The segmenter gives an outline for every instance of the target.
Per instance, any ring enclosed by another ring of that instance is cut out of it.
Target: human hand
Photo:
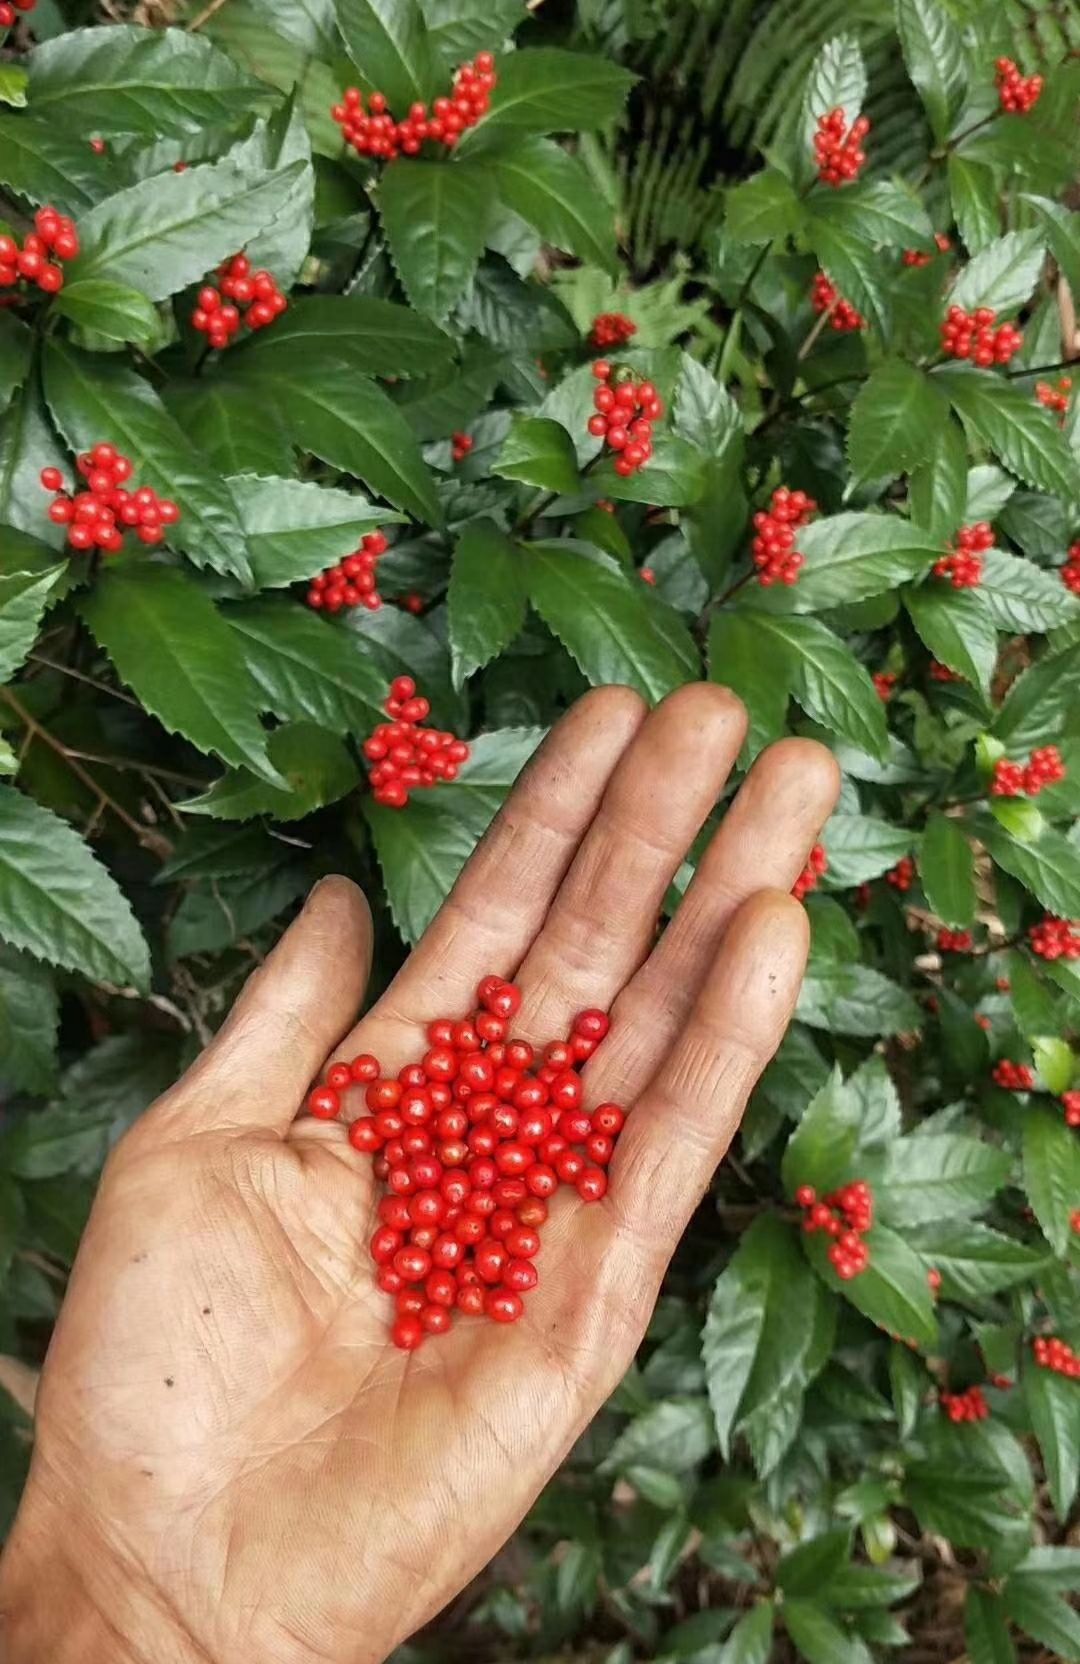
[[[837,794],[835,762],[815,743],[786,739],[759,758],[705,854],[674,922],[655,939],[663,895],[736,760],[746,725],[739,701],[713,685],[682,688],[651,713],[625,688],[588,693],[557,727],[515,790],[438,917],[391,987],[355,1028],[371,955],[370,918],[360,893],[342,878],[320,884],[203,1056],[127,1135],[109,1160],[43,1374],[32,1473],[0,1574],[7,1664],[374,1664],[447,1602],[500,1546],[632,1361],[668,1261],[792,1012],[804,963],[808,926],[788,893]],[[374,1052],[389,1073],[416,1057],[430,1019],[471,1009],[478,980],[492,971],[515,979],[525,996],[515,1032],[544,1043],[588,1005],[612,1010],[612,1030],[583,1074],[589,1102],[615,1100],[630,1109],[604,1202],[586,1208],[572,1192],[555,1197],[524,1319],[512,1327],[466,1321],[411,1355],[389,1344],[390,1300],[377,1291],[368,1252],[378,1196],[370,1161],[350,1148],[344,1126],[301,1116],[306,1089],[329,1057]]]

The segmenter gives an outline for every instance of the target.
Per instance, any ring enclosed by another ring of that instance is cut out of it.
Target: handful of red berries
[[[470,754],[469,745],[451,733],[420,726],[431,711],[429,700],[417,694],[415,680],[403,675],[393,682],[384,707],[391,723],[378,725],[363,746],[365,758],[371,763],[370,778],[376,802],[392,808],[405,808],[413,790],[429,788],[441,781],[453,781]]]
[[[368,1113],[350,1125],[349,1143],[374,1158],[375,1176],[386,1184],[370,1249],[380,1290],[395,1297],[397,1315],[390,1334],[396,1347],[414,1351],[428,1334],[448,1333],[457,1312],[512,1324],[524,1314],[523,1296],[539,1282],[535,1263],[550,1199],[561,1185],[573,1185],[583,1202],[597,1202],[607,1193],[607,1168],[626,1115],[615,1103],[586,1111],[580,1070],[609,1030],[609,1017],[599,1009],[580,1012],[566,1039],[540,1049],[510,1037],[510,1024],[522,1005],[519,988],[495,975],[484,978],[477,991],[479,1009],[463,1020],[440,1018],[428,1025],[429,1048],[422,1059],[387,1079],[373,1055],[335,1064],[307,1101],[311,1114],[329,1120],[341,1114],[343,1093],[363,1084]]]
[[[44,489],[56,493],[47,513],[52,523],[68,526],[67,541],[73,549],[84,551],[96,548],[109,555],[122,551],[127,531],[132,530],[143,544],[154,547],[164,541],[167,527],[180,521],[180,510],[174,501],[159,498],[150,486],[130,490],[125,487],[133,472],[132,462],[111,444],[101,443],[77,458],[77,467],[88,489],[70,496],[60,469],[47,466],[39,475]]]
[[[378,531],[364,535],[359,548],[336,565],[315,576],[311,581],[306,598],[307,604],[314,609],[333,614],[360,605],[374,612],[382,606],[382,599],[377,590],[377,562],[390,546],[385,534]]]
[[[637,332],[637,326],[631,318],[619,312],[601,313],[594,319],[589,338],[591,345],[602,350],[608,350],[628,343]]]
[[[941,346],[947,356],[958,359],[968,359],[982,368],[1008,364],[1022,345],[1022,333],[1012,323],[1001,324],[995,328],[996,312],[986,306],[970,313],[955,305],[949,308],[945,322],[941,325]]]
[[[239,254],[222,264],[217,273],[219,287],[205,285],[199,292],[198,303],[191,320],[193,329],[207,335],[212,349],[223,350],[229,346],[244,323],[252,331],[265,328],[287,309],[288,301],[269,272],[261,269],[253,272],[247,256]]]
[[[854,1181],[820,1200],[813,1186],[803,1185],[795,1193],[796,1204],[804,1210],[803,1229],[808,1235],[823,1231],[833,1239],[828,1251],[828,1257],[841,1280],[851,1280],[866,1270],[870,1263],[870,1251],[863,1239],[873,1226],[873,1195],[869,1185],[862,1180]]]
[[[815,844],[810,853],[807,864],[795,883],[791,892],[794,898],[801,901],[809,893],[818,887],[819,880],[828,870],[827,852],[822,844]]]
[[[817,503],[801,490],[793,491],[782,485],[773,492],[768,509],[756,512],[753,519],[756,534],[752,544],[752,557],[759,572],[758,583],[765,588],[779,583],[789,587],[796,583],[805,558],[795,546],[797,531],[811,521],[817,511]]]
[[[1024,78],[1014,61],[1006,57],[996,59],[996,79],[1001,110],[1007,113],[1027,114],[1038,101],[1044,89],[1044,78],[1037,74]]]
[[[12,288],[22,279],[48,294],[55,294],[64,287],[64,272],[59,262],[74,259],[81,250],[74,221],[46,205],[35,214],[35,231],[26,235],[21,250],[14,237],[0,233],[0,289]]]
[[[835,188],[857,179],[866,161],[866,156],[860,144],[869,132],[871,123],[867,117],[859,116],[848,129],[847,118],[842,108],[837,108],[819,117],[813,141],[819,181]]]
[[[818,315],[829,313],[829,325],[835,332],[857,332],[866,328],[866,320],[849,301],[840,296],[835,286],[824,272],[819,271],[815,276],[811,293],[812,308]]]
[[[990,788],[991,795],[999,797],[1013,797],[1021,795],[1036,796],[1046,787],[1058,783],[1066,777],[1066,767],[1056,745],[1049,745],[1032,751],[1026,765],[1002,759],[996,763]]]
[[[600,384],[594,392],[595,415],[588,421],[588,431],[592,436],[603,439],[607,448],[616,454],[615,471],[623,478],[629,477],[646,465],[652,456],[653,423],[664,415],[664,405],[653,383],[639,378],[629,368],[613,366],[605,360],[598,360],[592,366],[593,375]]]
[[[359,154],[391,162],[401,154],[416,156],[426,140],[453,147],[464,131],[478,123],[490,108],[491,93],[497,84],[494,54],[481,51],[473,61],[463,64],[455,74],[452,97],[435,98],[430,111],[424,102],[413,103],[406,118],[397,122],[389,112],[385,95],[377,90],[369,95],[366,109],[362,91],[354,86],[346,90],[343,102],[332,107],[332,119],[341,127],[344,141]]]
[[[935,563],[933,570],[935,576],[948,579],[954,588],[961,589],[979,586],[983,573],[983,554],[994,546],[994,534],[989,522],[980,522],[959,528],[954,546],[949,546],[949,552]]]

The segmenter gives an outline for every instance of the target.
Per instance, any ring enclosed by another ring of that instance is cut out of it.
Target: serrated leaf
[[[989,1295],[1034,1279],[1050,1262],[1049,1252],[1036,1250],[978,1221],[942,1221],[912,1229],[906,1234],[909,1245],[921,1255],[925,1264],[937,1268],[943,1277],[942,1296],[951,1300],[962,1300],[979,1308]]]
[[[611,212],[582,162],[545,138],[531,138],[507,151],[491,155],[490,164],[497,190],[505,205],[523,218],[545,240],[566,251],[611,271],[616,265],[614,231]]]
[[[467,702],[452,688],[450,654],[444,636],[442,618],[437,614],[421,619],[395,606],[385,606],[373,612],[363,608],[349,609],[342,615],[341,624],[351,633],[359,635],[389,684],[395,676],[406,674],[413,676],[431,702],[433,718],[440,726],[458,728],[467,721]]]
[[[860,1637],[845,1630],[834,1616],[807,1599],[785,1600],[783,1608],[784,1621],[790,1636],[801,1656],[811,1664],[874,1664],[873,1656]]]
[[[32,115],[20,116],[0,114],[0,183],[37,206],[49,203],[72,216],[82,213],[113,189],[108,161],[94,153],[81,132],[61,132],[51,120],[36,120]]]
[[[619,1473],[640,1460],[668,1473],[688,1472],[698,1466],[715,1448],[715,1435],[708,1403],[703,1397],[663,1402],[655,1405],[633,1421],[618,1437],[600,1467],[600,1472]]]
[[[492,202],[492,180],[484,164],[462,160],[449,164],[414,159],[405,167],[385,169],[378,193],[379,209],[390,252],[410,302],[420,312],[441,323],[460,298],[475,271],[484,248]]]
[[[80,836],[50,811],[8,786],[0,786],[0,935],[10,945],[48,963],[98,979],[147,990],[151,965],[147,945],[126,897]]]
[[[947,171],[952,211],[966,248],[973,256],[989,245],[1001,232],[1001,213],[999,191],[995,169],[985,161],[954,151],[948,156]]]
[[[809,209],[811,229],[827,224],[834,235],[861,241],[865,246],[902,247],[912,245],[933,248],[933,231],[924,206],[917,195],[897,182],[880,179],[814,195]]]
[[[625,682],[637,689],[652,702],[689,680],[686,654],[655,624],[638,582],[612,559],[583,544],[567,540],[556,542],[533,542],[522,549],[530,601],[553,633],[562,641],[592,685]],[[692,660],[695,651],[690,643],[688,651]],[[680,626],[688,644],[689,634]]]
[[[952,124],[963,102],[967,81],[962,38],[945,6],[938,0],[897,0],[897,27],[907,70],[921,98],[934,137],[940,145],[949,135]]]
[[[449,635],[455,685],[460,687],[471,675],[502,653],[522,628],[527,610],[522,556],[507,535],[490,520],[471,521],[464,530],[455,547],[448,593]]]
[[[466,151],[486,145],[489,135],[509,133],[550,133],[566,131],[590,131],[607,125],[619,116],[635,77],[624,68],[594,53],[586,54],[547,47],[527,47],[504,56],[498,64],[498,79],[488,115],[462,138],[461,150]]]
[[[914,1030],[920,1025],[920,1009],[907,991],[870,967],[857,964],[819,963],[811,968],[804,980],[797,1011],[800,1020],[810,1026],[836,1033],[871,1037]]]
[[[495,387],[510,370],[508,358],[480,343],[466,343],[462,350],[460,363],[439,370],[427,380],[415,380],[395,388],[395,403],[416,439],[423,443],[449,439],[455,431],[467,429],[480,418],[490,403]]]
[[[1080,495],[1080,468],[1048,412],[1018,386],[989,371],[946,368],[935,373],[970,436],[986,445],[1012,473],[1028,484],[1073,499]]]
[[[1080,215],[1045,197],[1025,193],[1023,200],[1034,208],[1045,229],[1054,258],[1074,292],[1080,292]]]
[[[42,573],[18,573],[0,576],[0,684],[6,682],[22,664],[33,645],[50,595],[66,568],[62,563]]]
[[[709,628],[708,655],[710,680],[732,689],[744,703],[748,713],[747,760],[751,759],[784,732],[789,698],[789,681],[787,675],[778,675],[776,661],[762,654],[762,639],[752,616],[735,609],[723,608],[713,613]]]
[[[454,69],[481,50],[492,47],[492,42],[509,36],[526,15],[524,0],[421,0],[423,10],[432,44],[447,66]]]
[[[1040,1450],[1055,1512],[1062,1523],[1066,1522],[1080,1483],[1080,1394],[1074,1381],[1038,1365],[1029,1357],[1025,1362],[1022,1374],[1024,1400]]]
[[[237,67],[235,62],[203,36],[177,28],[149,30],[132,24],[68,31],[38,46],[29,56],[30,94],[35,116],[45,116],[60,129],[79,133],[85,146],[87,132],[107,135],[135,134],[156,139],[165,134],[182,135],[230,122],[267,100],[267,89]]]
[[[338,25],[361,84],[368,91],[382,91],[396,117],[404,119],[412,102],[428,102],[438,90],[440,71],[418,0],[334,0],[334,10]]]
[[[771,1602],[764,1601],[751,1608],[739,1621],[731,1633],[716,1664],[768,1664],[773,1655],[774,1608]]]
[[[1080,1190],[1080,1143],[1065,1122],[1057,1108],[1051,1109],[1043,1103],[1031,1103],[1025,1111],[1023,1122],[1023,1157],[1024,1185],[1028,1199],[1044,1234],[1059,1256],[1066,1255],[1072,1236],[1070,1221]]]
[[[1065,590],[1058,576],[998,548],[985,551],[983,575],[980,591],[994,620],[1000,628],[1021,633],[1045,631],[1080,617],[1080,602]]]
[[[788,1143],[783,1156],[781,1175],[786,1194],[791,1199],[800,1186],[809,1185],[823,1193],[834,1188],[848,1176],[848,1169],[858,1141],[858,1102],[845,1085],[837,1067],[830,1078],[809,1103]]]
[[[66,282],[64,288],[54,301],[55,310],[70,318],[79,328],[102,335],[109,339],[144,345],[154,341],[160,330],[160,319],[151,301],[137,289],[106,279],[84,278]]]
[[[281,858],[281,846],[261,829],[232,826],[216,826],[197,823],[178,837],[171,856],[164,863],[155,881],[160,884],[180,879],[210,879],[245,876],[265,872]]]
[[[948,418],[948,406],[943,394],[925,373],[902,359],[886,359],[875,369],[852,405],[848,442],[848,454],[856,481],[883,479],[909,472],[936,452]]]
[[[6,63],[0,66],[0,102],[15,108],[24,108],[27,102],[28,72],[18,64]]]
[[[24,384],[31,365],[33,337],[28,326],[8,312],[0,312],[0,413],[8,405],[15,394]]]
[[[282,588],[309,578],[337,562],[357,545],[361,536],[402,517],[369,502],[363,495],[289,479],[263,477],[245,472],[227,479],[246,536],[255,588]]]
[[[806,559],[797,584],[790,587],[779,585],[762,596],[755,594],[753,606],[783,611],[812,612],[853,602],[894,589],[898,584],[925,573],[942,552],[935,537],[900,517],[869,513],[845,513],[820,519],[798,532],[798,547]]]
[[[46,346],[44,364],[46,396],[54,419],[74,451],[92,447],[105,433],[134,462],[134,479],[178,503],[182,519],[169,529],[169,545],[185,552],[195,563],[247,580],[249,572],[241,527],[228,489],[163,406],[151,386],[125,365],[83,352],[54,338]]]
[[[574,321],[555,295],[541,283],[520,277],[507,262],[490,254],[477,269],[471,288],[462,301],[457,314],[457,324],[464,329],[472,329],[493,346],[506,350],[519,351],[526,345],[539,352],[574,346],[579,338]]]
[[[721,1455],[729,1460],[732,1434],[742,1397],[751,1373],[765,1323],[768,1285],[761,1272],[755,1241],[748,1234],[713,1287],[702,1333],[702,1356],[707,1387]]]
[[[904,593],[904,603],[919,636],[935,658],[987,695],[997,658],[997,634],[993,619],[981,595],[972,590],[957,590],[948,584],[931,581]]]
[[[821,836],[829,859],[828,881],[835,887],[850,888],[880,876],[911,851],[912,839],[910,832],[876,817],[837,813],[829,820]]]
[[[975,918],[976,896],[974,869],[974,851],[959,822],[943,814],[935,813],[929,817],[919,850],[918,863],[920,878],[930,907],[945,924],[954,928],[967,928]]]
[[[259,691],[259,705],[282,719],[309,721],[336,734],[363,733],[385,719],[386,680],[360,638],[284,597],[267,597],[228,606],[222,615],[237,639],[234,647]]]
[[[0,1049],[5,1077],[16,1088],[41,1095],[51,1090],[56,1074],[59,1019],[59,1003],[54,980],[49,970],[32,959],[0,945]]]
[[[1080,1659],[1080,1615],[1062,1599],[1055,1597],[1047,1598],[1045,1591],[1035,1582],[1015,1577],[1009,1579],[1004,1587],[1003,1602],[1005,1611],[1011,1619],[1025,1634],[1051,1650],[1052,1656],[1066,1664],[1076,1664]]]
[[[234,636],[208,597],[177,569],[156,565],[127,563],[102,571],[94,590],[82,599],[82,612],[91,630],[123,680],[168,731],[180,733],[198,748],[234,766],[245,765],[273,784],[281,782],[266,755],[266,735],[259,721],[260,699],[257,687],[238,658]]]
[[[302,865],[278,864],[274,869],[251,876],[221,880],[207,886],[192,886],[186,891],[169,922],[166,938],[167,958],[173,963],[189,955],[218,953],[254,935],[299,898],[308,887],[309,879]],[[317,765],[313,757],[307,766],[304,785],[317,773]],[[271,794],[273,789],[249,776],[254,787]],[[281,729],[280,734],[285,737],[289,730]]]
[[[1012,1012],[1021,1035],[1030,1040],[1053,1034],[1061,1025],[1060,1005],[1054,993],[1046,987],[1041,975],[1023,952],[1016,950],[1009,954],[1008,975]]]
[[[1004,510],[1017,491],[1016,482],[1000,468],[993,464],[983,464],[968,468],[966,498],[963,519],[970,522],[978,520],[995,521]]]
[[[838,1526],[800,1543],[781,1557],[776,1569],[776,1582],[788,1598],[816,1595],[823,1585],[828,1585],[849,1561],[852,1547],[852,1532],[849,1526]]]
[[[941,429],[934,453],[912,471],[910,482],[910,511],[913,521],[943,542],[954,534],[965,518],[967,467],[967,448],[963,432],[955,420],[950,418]]]
[[[1001,826],[991,817],[979,816],[976,825],[977,835],[986,846],[994,861],[1022,884],[1051,912],[1067,918],[1080,917],[1080,847],[1048,825],[1041,824],[1036,843],[1025,843]]]
[[[840,294],[857,308],[879,333],[886,334],[888,320],[883,266],[857,224],[831,210],[823,211],[819,201],[808,218],[805,232],[806,238],[822,269],[834,282]]]
[[[903,1343],[894,1340],[889,1350],[889,1372],[891,1393],[901,1439],[909,1438],[916,1425],[927,1382],[925,1369],[920,1362]]]
[[[1034,1037],[1032,1043],[1033,1056],[1040,1082],[1044,1089],[1056,1096],[1061,1096],[1071,1085],[1075,1070],[1075,1058],[1069,1043],[1059,1036],[1046,1034]]]
[[[949,302],[971,312],[983,306],[1002,313],[1014,311],[1026,303],[1037,285],[1045,258],[1045,237],[1039,230],[1009,232],[983,247],[963,270],[949,293]]]
[[[887,731],[882,705],[867,671],[856,659],[844,642],[818,621],[811,618],[775,615],[747,609],[746,616],[754,621],[759,631],[763,655],[783,654],[794,695],[811,718],[861,750],[883,759],[887,750]]]
[[[288,476],[295,468],[294,453],[283,418],[263,401],[255,401],[242,383],[213,378],[186,381],[174,380],[166,383],[161,392],[168,411],[187,432],[197,434],[199,451],[225,476],[247,475]]]
[[[992,733],[1012,750],[1018,751],[1042,743],[1047,734],[1055,731],[1073,709],[1080,682],[1080,643],[1074,643],[1057,652],[1048,653],[1016,679],[994,722]]]
[[[270,172],[281,181],[290,167],[297,167],[287,188],[282,190],[275,212],[264,228],[246,242],[244,250],[254,269],[268,269],[286,293],[299,278],[309,251],[314,226],[316,181],[311,142],[296,90],[268,121],[258,123],[250,136],[229,152],[229,160],[247,169]]]
[[[870,1260],[868,1267],[857,1277],[845,1282],[837,1277],[827,1257],[828,1240],[818,1233],[805,1239],[804,1248],[814,1267],[830,1287],[842,1294],[861,1312],[887,1334],[931,1346],[937,1338],[937,1325],[923,1260],[914,1252],[900,1233],[883,1224],[875,1224],[867,1238]]]
[[[278,726],[268,738],[268,757],[282,785],[276,786],[245,768],[233,769],[214,783],[206,793],[183,804],[185,813],[207,815],[221,820],[244,821],[265,814],[283,822],[299,819],[345,796],[360,784],[360,773],[352,754],[339,736],[309,721],[295,721]],[[223,925],[228,926],[229,908],[224,908],[225,920],[218,920],[212,894],[208,898],[214,923],[212,938],[204,946],[205,908],[199,910],[200,947],[192,947],[190,937],[171,932],[170,943],[172,955],[225,946],[241,933],[231,926],[224,940],[219,939]],[[285,884],[286,894],[266,912],[266,900],[258,895],[259,887],[265,883],[264,875],[232,881],[245,892],[258,921],[252,928],[274,916],[307,882],[302,876]]]
[[[1008,1626],[1000,1596],[974,1585],[968,1585],[965,1607],[965,1639],[972,1664],[1015,1664],[1016,1655],[1009,1635]]]
[[[860,112],[867,93],[867,80],[861,52],[856,37],[850,34],[840,34],[826,42],[813,62],[804,92],[801,128],[801,140],[804,152],[809,156],[813,156],[813,141],[819,118],[837,108],[843,109],[849,127]]]
[[[644,466],[627,477],[620,476],[612,462],[606,461],[590,475],[594,487],[609,498],[648,504],[655,507],[690,507],[700,501],[705,490],[707,459],[699,449],[677,434],[659,435],[654,442],[651,458]]]
[[[883,1221],[899,1228],[944,1219],[957,1219],[981,1209],[1007,1181],[1013,1164],[1009,1154],[981,1140],[957,1134],[943,1133],[896,1140],[887,1147],[874,1186],[875,1204]]]
[[[332,362],[343,358],[356,375],[426,377],[453,360],[456,345],[450,336],[433,322],[402,304],[363,295],[308,295],[291,304],[287,312],[275,321],[274,328],[249,339],[231,361],[247,372],[275,374],[279,366],[293,372],[307,364]]]
[[[581,485],[574,448],[564,426],[549,418],[519,414],[514,418],[493,471],[502,477],[519,481],[546,491],[569,495],[578,491]]]
[[[761,244],[793,234],[801,227],[803,208],[791,182],[778,170],[766,169],[731,189],[725,195],[725,231],[736,243]]]

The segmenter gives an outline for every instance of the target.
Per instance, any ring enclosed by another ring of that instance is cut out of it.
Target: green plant
[[[134,24],[68,30],[59,10],[23,15],[0,63],[0,235],[24,239],[42,203],[75,218],[81,248],[56,291],[0,290],[0,1066],[11,1097],[0,1132],[3,1381],[40,1360],[105,1149],[199,1049],[314,878],[334,867],[365,885],[376,910],[381,985],[421,933],[547,725],[586,684],[627,681],[652,700],[704,672],[736,689],[751,715],[743,767],[772,739],[815,734],[834,750],[845,775],[840,807],[800,888],[814,949],[797,1018],[674,1267],[639,1362],[458,1623],[406,1650],[408,1657],[867,1661],[902,1645],[941,1658],[1080,1657],[1080,1555],[1068,1544],[1080,1473],[1080,991],[1072,934],[1045,917],[1080,921],[1080,516],[1077,401],[1058,383],[1074,352],[1072,295],[1080,293],[1080,216],[1061,205],[1078,161],[1072,22],[1050,11],[903,0],[855,18],[869,50],[820,9],[703,8],[663,36],[665,8],[582,4],[574,33],[643,69],[660,40],[661,77],[701,66],[729,154],[769,161],[710,199],[707,232],[698,240],[701,177],[686,165],[667,220],[658,205],[669,139],[693,120],[654,116],[656,149],[619,125],[632,77],[516,0],[229,0],[164,30]],[[493,109],[451,151],[385,164],[344,151],[332,111],[355,81],[401,116],[489,48],[497,55]],[[161,546],[69,550],[41,470],[105,441],[132,459],[135,480],[177,505]],[[363,747],[395,676],[413,675],[434,713],[471,748],[458,773],[403,806],[374,801]],[[620,309],[639,327],[611,357],[620,379],[653,383],[665,412],[654,422],[652,457],[622,476],[590,433],[594,315]],[[240,252],[289,295],[288,309],[211,352],[192,318],[215,271]],[[833,190],[816,178],[813,136],[837,107],[849,128],[866,101],[866,175]],[[367,539],[383,607],[305,605],[312,581]],[[1045,89],[1025,115],[999,113],[993,59],[1047,67]],[[0,1398],[5,1508],[17,1496],[29,1428],[14,1399]],[[857,1244],[834,1258],[816,1206],[858,1218]],[[614,178],[646,180],[618,245]],[[982,317],[941,351],[948,307]],[[773,85],[771,69],[790,31],[800,67]],[[872,1191],[872,1223],[840,1194],[863,1179]],[[741,45],[740,60],[708,58],[713,28]],[[971,362],[980,335],[999,341],[999,362]],[[673,911],[693,872],[693,850],[668,899]]]

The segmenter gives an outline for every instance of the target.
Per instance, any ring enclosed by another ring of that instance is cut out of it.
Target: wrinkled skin
[[[806,917],[788,893],[836,796],[834,761],[812,742],[784,741],[761,756],[723,822],[670,929],[655,935],[663,895],[738,756],[746,721],[738,701],[716,686],[680,689],[650,715],[635,694],[616,687],[587,694],[549,737],[423,941],[387,993],[357,1024],[370,957],[370,919],[362,895],[344,878],[325,881],[241,996],[214,1044],[121,1142],[108,1164],[43,1376],[32,1474],[0,1577],[9,1664],[190,1664],[373,1664],[440,1609],[497,1550],[632,1361],[670,1255],[730,1141],[755,1080],[781,1038],[796,997],[806,949]],[[516,1327],[469,1319],[409,1356],[387,1343],[389,1300],[376,1291],[367,1250],[377,1199],[370,1161],[350,1150],[344,1127],[302,1117],[304,1092],[329,1057],[373,1051],[390,1071],[419,1056],[427,1021],[473,1008],[475,983],[489,971],[516,978],[525,996],[517,1031],[539,1042],[561,1035],[584,1005],[612,1008],[613,1030],[585,1071],[588,1102],[616,1099],[630,1108],[604,1202],[589,1207],[561,1192],[543,1234],[539,1283]]]

